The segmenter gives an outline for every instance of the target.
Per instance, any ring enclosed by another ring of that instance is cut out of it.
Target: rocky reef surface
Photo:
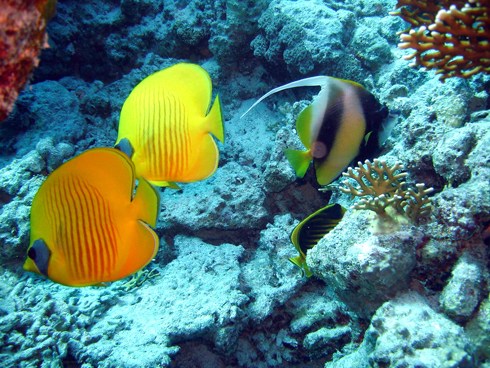
[[[59,0],[56,15],[47,26],[50,47],[44,50],[30,86],[23,91],[12,114],[0,127],[0,361],[4,367],[386,367],[490,367],[489,237],[490,209],[490,121],[489,98],[490,78],[480,74],[468,80],[451,78],[442,84],[434,73],[409,67],[397,45],[397,32],[407,28],[401,18],[389,15],[397,1],[284,0],[240,2],[233,0],[152,1],[148,0],[94,1]],[[134,86],[151,73],[181,61],[197,63],[207,70],[222,101],[226,136],[225,144],[219,144],[220,162],[217,172],[205,181],[182,185],[182,190],[161,190],[161,213],[155,230],[162,240],[158,254],[142,274],[103,287],[67,288],[21,270],[29,240],[29,211],[34,195],[46,177],[66,160],[92,147],[111,147],[115,144],[120,108]],[[240,116],[264,92],[291,81],[312,75],[328,75],[360,82],[388,106],[397,124],[376,158],[404,164],[407,184],[423,183],[432,188],[432,215],[384,236],[371,233],[372,213],[349,209],[341,223],[308,253],[307,262],[314,276],[307,280],[287,258],[298,255],[288,237],[299,221],[331,201],[349,207],[358,201],[338,191],[339,178],[330,192],[320,192],[312,170],[299,180],[283,154],[283,148],[302,149],[294,126],[297,116],[319,90],[315,88],[296,89],[269,97],[241,120]]]

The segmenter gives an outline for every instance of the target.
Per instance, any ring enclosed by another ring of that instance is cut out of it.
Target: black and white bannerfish
[[[315,168],[318,183],[323,186],[327,185],[337,178],[354,159],[361,160],[368,158],[383,144],[387,137],[386,130],[391,129],[393,124],[386,128],[382,122],[388,115],[388,109],[379,103],[375,96],[358,83],[326,76],[317,76],[299,80],[274,89],[264,95],[258,100],[244,113],[242,117],[265,98],[277,92],[296,87],[319,86],[321,90],[312,103],[300,113],[296,122],[296,128],[300,139],[307,151],[301,151],[289,149],[284,150],[286,157],[294,168],[298,177],[304,176],[312,160]]]

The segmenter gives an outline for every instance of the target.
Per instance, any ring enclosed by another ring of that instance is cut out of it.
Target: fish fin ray
[[[295,265],[300,268],[301,272],[301,276],[302,276],[306,275],[308,278],[312,276],[313,275],[311,271],[309,269],[306,263],[306,259],[300,255],[295,257],[289,258],[289,262],[290,261]]]
[[[115,275],[112,276],[113,281],[127,277],[135,273],[145,267],[155,256],[159,246],[159,240],[158,236],[152,228],[145,222],[138,219],[135,224],[136,226],[135,231],[130,231],[131,239],[128,239],[128,243],[131,247],[127,257],[126,261]]]
[[[202,158],[196,162],[193,168],[189,171],[189,175],[185,178],[185,182],[193,182],[203,180],[208,178],[213,175],[216,170],[218,166],[219,158],[219,153],[218,148],[214,139],[211,135],[207,135],[203,140],[198,156]]]
[[[169,188],[171,189],[178,190],[182,190],[182,188],[176,183],[172,181],[166,182],[167,184],[164,186]]]
[[[176,183],[172,181],[165,181],[151,180],[147,180],[153,185],[159,187],[167,187],[171,189],[177,190],[181,190],[182,188]]]
[[[289,258],[290,263],[291,262],[298,267],[302,272],[302,276],[304,271],[303,269],[303,265],[307,262],[305,262],[305,258],[300,255],[298,256]]]

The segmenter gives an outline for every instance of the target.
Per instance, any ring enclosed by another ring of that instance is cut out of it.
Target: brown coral
[[[425,184],[421,183],[417,183],[416,186],[419,192],[415,192],[412,188],[408,188],[408,194],[404,197],[412,199],[407,199],[401,202],[400,209],[398,209],[398,213],[401,209],[405,209],[404,214],[410,218],[413,223],[418,224],[420,218],[423,217],[429,216],[432,210],[431,202],[427,195],[433,192],[433,188],[425,189]]]
[[[355,179],[359,185],[359,188],[354,188],[348,181],[344,181],[344,184],[348,186],[348,189],[340,189],[345,193],[351,194],[351,200],[358,196],[364,196],[369,195],[374,197],[378,197],[382,195],[387,195],[395,192],[399,189],[401,189],[404,183],[400,180],[409,174],[403,173],[395,174],[395,171],[403,169],[403,166],[397,161],[393,167],[388,167],[385,161],[379,161],[378,159],[374,159],[374,165],[368,160],[365,161],[366,167],[363,166],[361,162],[358,162],[358,167],[356,167],[357,175],[351,167],[348,168],[347,173],[342,173],[343,176]],[[369,182],[367,184],[361,179],[364,178]]]
[[[470,0],[470,4],[465,1],[443,1],[399,0],[397,6],[398,10],[390,14],[399,16],[409,23],[410,27],[399,35],[403,42],[398,45],[403,49],[411,48],[416,50],[411,54],[403,58],[409,60],[415,58],[411,66],[422,66],[428,69],[435,69],[437,74],[441,74],[441,82],[450,77],[458,77],[467,78],[479,72],[490,73],[490,20],[489,16],[490,0]],[[412,7],[412,12],[406,7]]]
[[[30,75],[39,62],[38,56],[41,48],[47,47],[47,37],[45,33],[45,28],[48,20],[54,13],[56,1],[50,0],[1,0],[0,11],[0,122],[6,119],[12,109],[20,91],[26,84]]]
[[[393,216],[388,213],[386,209],[391,208],[399,215],[411,220],[413,224],[418,224],[421,217],[429,216],[431,212],[431,200],[426,196],[433,191],[433,188],[425,189],[425,184],[416,184],[418,191],[416,192],[411,188],[403,189],[406,183],[402,179],[409,174],[401,172],[397,174],[395,172],[399,170],[403,170],[403,166],[398,162],[389,168],[386,162],[375,159],[372,164],[369,160],[365,160],[365,167],[360,161],[357,168],[348,168],[347,172],[342,174],[345,177],[354,179],[359,186],[355,187],[347,180],[342,183],[346,186],[339,189],[344,193],[351,195],[351,200],[357,197],[369,197],[363,198],[356,204],[352,208],[360,210],[373,210],[384,223],[393,222]]]

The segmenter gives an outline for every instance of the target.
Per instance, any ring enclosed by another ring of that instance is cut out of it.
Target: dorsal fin
[[[263,100],[269,96],[276,93],[287,89],[299,87],[318,86],[324,88],[327,82],[330,77],[326,76],[314,76],[316,77],[311,77],[292,82],[282,86],[276,88],[270,91],[258,99],[240,118],[240,119],[244,117],[248,112]]]

